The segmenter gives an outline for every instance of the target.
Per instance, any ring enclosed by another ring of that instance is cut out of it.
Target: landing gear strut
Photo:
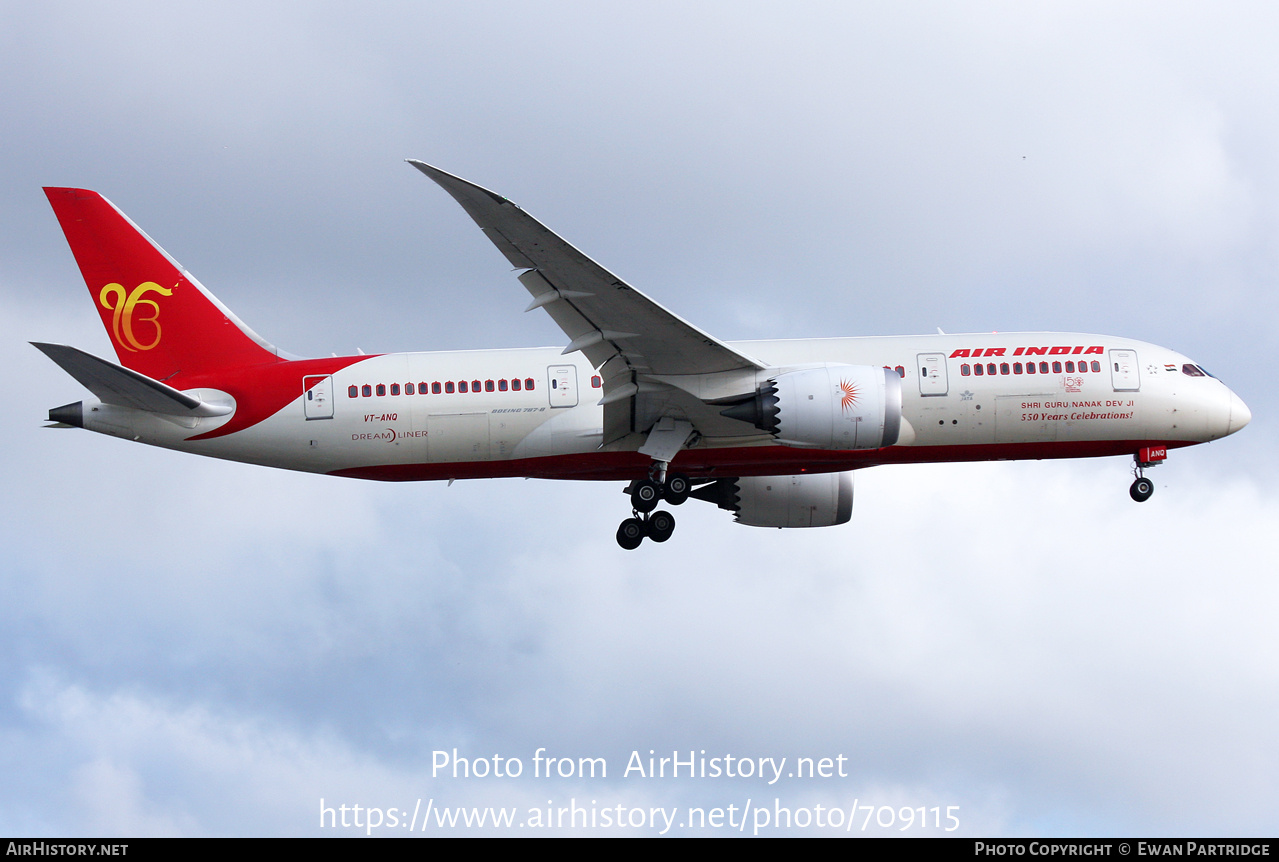
[[[689,477],[679,473],[666,473],[666,462],[656,462],[649,478],[632,482],[628,489],[633,509],[633,517],[627,519],[619,526],[616,537],[619,545],[626,550],[632,550],[638,547],[646,536],[657,543],[668,541],[675,528],[675,519],[668,511],[653,511],[663,499],[672,506],[681,504],[687,500],[692,486]]]
[[[1137,502],[1144,502],[1150,498],[1154,491],[1154,486],[1152,481],[1144,476],[1144,469],[1153,466],[1161,462],[1156,460],[1143,460],[1143,455],[1148,455],[1150,450],[1146,449],[1134,456],[1134,462],[1133,471],[1135,478],[1129,489],[1130,497]]]

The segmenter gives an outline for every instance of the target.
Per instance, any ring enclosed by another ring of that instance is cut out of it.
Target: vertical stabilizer
[[[281,361],[277,350],[250,330],[115,206],[94,191],[65,188],[44,189],[58,219],[122,365],[155,380]]]

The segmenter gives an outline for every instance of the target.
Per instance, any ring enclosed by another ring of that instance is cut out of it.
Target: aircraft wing
[[[542,306],[571,340],[565,353],[580,349],[597,369],[617,356],[635,376],[664,375],[696,375],[745,369],[760,369],[764,366],[678,317],[613,275],[504,197],[418,160],[407,160],[455,198],[514,267],[529,270],[518,277],[534,297],[530,309]],[[607,378],[618,380],[617,369],[610,367]]]

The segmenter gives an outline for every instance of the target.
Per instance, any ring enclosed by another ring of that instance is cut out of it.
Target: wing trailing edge
[[[680,318],[602,267],[506,198],[425,163],[410,159],[409,163],[439,185],[458,202],[514,267],[534,271],[519,278],[535,299],[530,308],[542,307],[597,368],[619,356],[636,372],[668,375],[701,374],[764,367],[758,362]]]

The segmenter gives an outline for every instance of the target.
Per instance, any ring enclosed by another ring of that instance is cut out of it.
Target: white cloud
[[[375,581],[395,571],[378,545],[404,523],[397,502],[384,499],[387,532],[358,545],[349,592],[299,611],[260,596],[247,608],[230,591],[178,616],[190,657],[172,660],[226,678],[215,687],[172,687],[164,662],[93,694],[82,659],[54,661],[59,670],[30,677],[21,690],[28,748],[57,752],[77,804],[58,828],[102,831],[117,816],[121,833],[307,832],[318,796],[385,805],[426,793],[459,804],[539,806],[546,789],[526,780],[505,786],[426,781],[430,750],[459,748],[464,757],[530,757],[538,745],[559,756],[606,756],[617,771],[631,750],[695,749],[741,756],[847,756],[849,779],[818,786],[772,788],[746,782],[577,782],[551,789],[558,805],[573,795],[711,806],[751,795],[790,804],[960,805],[965,834],[1033,832],[1045,811],[1071,809],[1076,829],[1212,833],[1264,828],[1269,814],[1250,800],[1264,798],[1279,755],[1268,727],[1275,708],[1274,638],[1265,609],[1274,605],[1274,551],[1264,538],[1278,505],[1249,486],[1192,482],[1136,510],[1109,465],[1036,464],[883,469],[861,475],[858,519],[846,529],[790,533],[737,528],[709,509],[687,512],[671,545],[630,555],[607,547],[566,556],[505,548],[489,564],[475,565],[467,540],[442,547],[445,577],[426,569],[386,590]],[[251,621],[273,614],[328,619],[329,642],[279,642],[269,678],[303,677],[274,691],[231,681],[256,655],[211,656],[228,645],[196,622],[210,611],[253,636]],[[537,483],[526,491],[547,508],[570,513],[590,545],[608,542],[608,504],[581,508],[581,488]],[[343,690],[377,691],[373,713],[349,701]],[[494,497],[478,484],[460,490],[460,508]],[[920,509],[939,513],[926,543],[916,538]],[[110,639],[112,625],[85,619],[89,636]],[[534,516],[535,533],[565,520],[562,514]],[[527,500],[491,507],[498,520]],[[132,596],[138,587],[116,575],[117,588]],[[1135,519],[1145,539],[1124,535]]]

